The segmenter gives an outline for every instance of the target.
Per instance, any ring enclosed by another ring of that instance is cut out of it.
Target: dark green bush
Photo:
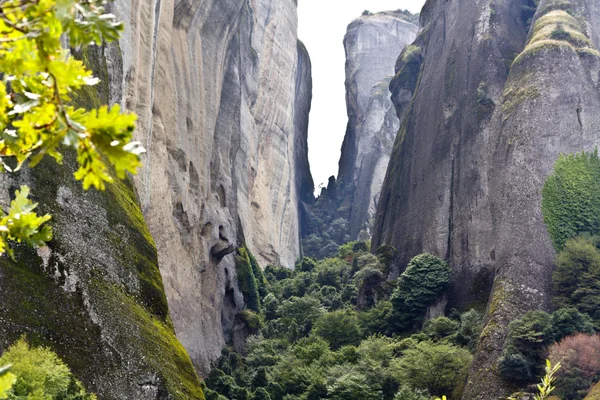
[[[554,303],[559,307],[575,307],[581,312],[589,314],[594,320],[596,324],[600,325],[600,251],[597,247],[598,237],[587,236],[583,235],[567,240],[563,249],[556,257],[556,268],[553,274],[554,296]]]
[[[501,358],[499,363],[500,373],[503,378],[511,382],[514,382],[520,384],[526,384],[532,382],[532,374],[530,368],[530,364],[524,356],[518,353],[509,354]]]
[[[419,343],[414,347],[405,350],[402,358],[398,359],[396,367],[402,383],[413,389],[426,389],[430,393],[437,396],[448,394],[455,398],[460,398],[460,393],[456,393],[462,386],[466,379],[472,358],[468,350],[453,345],[424,341]]]
[[[542,210],[545,222],[556,249],[560,251],[564,246],[566,241],[581,233],[588,232],[592,234],[598,233],[600,228],[600,161],[596,150],[592,153],[583,153],[560,156],[555,165],[553,174],[547,178],[542,191]]]
[[[389,323],[399,332],[410,330],[421,324],[428,306],[434,303],[439,296],[446,290],[450,283],[451,277],[451,270],[444,261],[430,254],[425,253],[414,257],[410,262],[405,272],[399,277],[397,286],[391,297],[392,309]]]
[[[259,292],[251,261],[248,250],[243,246],[238,249],[235,258],[235,262],[238,281],[238,284],[246,302],[247,308],[256,312],[257,313],[261,313],[260,295]]]

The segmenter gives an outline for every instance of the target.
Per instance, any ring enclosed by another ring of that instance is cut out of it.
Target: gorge
[[[17,187],[28,184],[43,212],[52,214],[54,238],[38,250],[18,243],[15,258],[0,258],[0,352],[25,335],[32,345],[46,346],[56,352],[88,390],[102,399],[249,399],[402,399],[403,384],[382,384],[376,397],[358,391],[369,379],[341,392],[339,381],[297,384],[303,392],[293,393],[277,381],[287,369],[301,377],[319,367],[335,378],[330,359],[318,367],[278,364],[282,353],[310,357],[295,347],[298,342],[350,364],[385,342],[394,354],[410,354],[410,340],[438,345],[430,321],[440,317],[455,329],[452,344],[466,378],[456,386],[426,386],[431,395],[467,400],[505,398],[530,383],[508,381],[501,371],[515,322],[531,311],[555,312],[553,277],[557,252],[542,212],[542,189],[561,154],[593,153],[600,141],[600,4],[595,0],[426,0],[420,15],[400,10],[363,14],[350,23],[345,37],[347,126],[337,173],[316,198],[307,153],[312,91],[311,51],[298,38],[297,0],[115,0],[107,9],[126,25],[118,42],[72,50],[102,81],[73,100],[87,109],[117,103],[138,115],[135,137],[147,150],[139,173],[109,185],[106,191],[85,191],[72,179],[77,157],[68,151],[62,164],[46,159],[37,167],[3,175],[0,202],[6,209]],[[422,266],[428,301],[403,325],[401,289]],[[345,328],[361,323],[360,339],[330,340],[329,317]],[[247,395],[223,394],[246,379]],[[265,346],[263,358],[242,358]],[[466,332],[480,314],[482,329]],[[235,376],[232,365],[253,378]],[[280,310],[304,315],[300,322]],[[276,347],[289,339],[289,348]]]

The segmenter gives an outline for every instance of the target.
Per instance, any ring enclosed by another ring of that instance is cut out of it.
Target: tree
[[[349,310],[339,310],[324,314],[316,321],[314,329],[315,334],[326,340],[334,350],[346,345],[358,345],[362,336],[360,329],[359,322],[356,312]]]
[[[397,361],[395,367],[400,381],[414,389],[427,389],[431,394],[438,395],[452,393],[463,384],[466,379],[472,357],[468,350],[447,344],[439,344],[429,341],[419,342],[415,347],[404,350],[404,356]]]
[[[559,363],[563,366],[557,374],[557,394],[562,398],[574,399],[576,400],[583,399],[588,389],[594,381],[597,375],[600,374],[600,336],[596,335],[578,334],[564,338],[558,343],[553,344],[550,348],[548,358],[553,364]]]
[[[509,381],[526,382],[540,375],[542,371],[541,366],[543,362],[546,347],[553,342],[552,320],[550,315],[542,311],[532,311],[527,313],[520,319],[511,322],[509,326],[509,331],[502,357],[500,361],[500,368],[502,376]],[[520,374],[511,372],[511,369],[515,371],[520,371]],[[527,370],[529,374],[524,373]]]
[[[96,396],[92,394],[87,394],[81,383],[74,377],[65,363],[61,361],[57,355],[48,348],[33,348],[22,338],[11,346],[0,358],[0,365],[12,365],[11,370],[17,378],[8,394],[8,400],[32,399],[53,399],[76,400],[95,400]]]
[[[408,265],[404,273],[399,277],[397,286],[390,299],[393,307],[390,317],[390,324],[400,332],[412,329],[422,321],[428,306],[432,304],[450,284],[451,270],[444,261],[430,254],[424,253],[413,258]]]
[[[598,233],[600,229],[600,161],[597,150],[591,153],[570,154],[565,156],[561,155],[555,164],[553,174],[548,177],[542,189],[542,213],[549,233],[557,250],[561,251],[567,240],[581,233],[588,232],[592,234]]]
[[[564,248],[558,254],[556,258],[556,268],[553,274],[554,302],[558,307],[575,307],[581,312],[589,314],[596,322],[600,322],[600,251],[596,246],[599,241],[598,237],[587,236],[583,235],[566,241]]]
[[[84,47],[90,44],[116,40],[124,25],[115,21],[114,16],[104,13],[105,0],[0,0],[0,30],[2,34],[0,45],[0,69],[3,73],[0,82],[0,170],[12,172],[19,170],[27,161],[32,168],[47,154],[59,162],[63,161],[61,152],[67,147],[76,151],[79,168],[73,176],[82,181],[84,189],[92,187],[102,190],[107,182],[114,181],[108,165],[112,165],[118,178],[124,178],[127,172],[135,173],[140,164],[140,155],[145,151],[139,143],[132,141],[135,115],[121,112],[118,105],[91,110],[77,109],[71,104],[74,94],[84,87],[96,85],[99,81],[81,62],[73,58],[68,50],[61,47],[61,38],[66,35],[71,46]],[[8,213],[0,215],[0,253],[12,253],[9,243],[23,242],[33,246],[39,246],[51,239],[51,229],[45,225],[51,218],[47,215],[40,217],[34,212],[37,205],[28,200],[29,189],[23,187],[17,194]]]
[[[305,296],[303,297],[292,297],[288,300],[284,301],[277,310],[277,313],[282,316],[283,322],[288,324],[293,321],[300,328],[302,335],[307,335],[312,328],[313,324],[325,311],[318,299],[310,296]]]

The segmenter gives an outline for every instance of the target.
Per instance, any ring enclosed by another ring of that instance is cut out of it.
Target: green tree
[[[468,350],[453,345],[425,341],[418,343],[415,347],[405,350],[402,358],[398,359],[395,366],[400,381],[414,389],[427,389],[431,394],[438,395],[452,393],[464,384],[472,358]]]
[[[278,314],[282,316],[282,321],[286,324],[293,322],[301,329],[302,335],[307,335],[310,331],[314,323],[325,311],[319,300],[310,296],[305,296],[303,297],[292,297],[281,304],[277,311]]]
[[[337,310],[323,315],[316,321],[314,329],[315,334],[325,339],[331,346],[334,350],[346,345],[358,345],[361,339],[362,335],[357,314],[351,310]]]
[[[353,400],[357,399],[366,400],[380,400],[382,395],[380,388],[373,386],[373,382],[368,380],[367,376],[354,367],[345,365],[340,365],[328,371],[329,378],[327,388],[330,399],[337,400]]]
[[[430,254],[424,253],[413,258],[408,265],[404,273],[399,277],[397,286],[390,299],[393,308],[389,318],[390,325],[400,332],[412,329],[417,325],[421,323],[428,306],[436,300],[450,284],[451,270],[444,261]]]
[[[140,164],[140,156],[144,151],[139,143],[132,141],[135,115],[122,113],[118,105],[89,110],[75,108],[72,104],[73,96],[83,87],[96,85],[99,81],[81,62],[73,58],[68,50],[61,46],[61,37],[67,37],[71,46],[80,47],[117,39],[124,25],[115,21],[113,15],[104,13],[105,0],[1,0],[0,5],[0,30],[2,34],[0,45],[0,69],[3,73],[0,82],[0,169],[11,172],[19,170],[28,160],[32,168],[47,154],[61,163],[63,149],[70,148],[76,152],[79,168],[74,175],[76,179],[81,180],[85,189],[92,187],[102,190],[107,182],[113,181],[108,165],[112,165],[118,177],[124,178],[127,172],[135,173]],[[36,205],[27,200],[28,189],[22,188],[8,213],[1,216],[0,229],[0,252],[10,252],[10,242],[23,242],[37,247],[51,238],[51,230],[45,226],[50,216],[38,217],[34,211]]]
[[[581,312],[587,313],[595,320],[596,324],[600,324],[600,251],[597,246],[600,238],[582,235],[571,239],[567,240],[563,249],[557,255],[555,263],[556,268],[553,274],[554,296],[553,302],[559,307],[575,307]]]
[[[17,378],[7,397],[8,400],[36,399],[93,400],[97,397],[92,394],[87,394],[83,386],[72,374],[67,365],[63,363],[55,353],[46,348],[31,348],[25,340],[21,339],[11,346],[0,358],[0,365],[12,365],[11,371]]]
[[[597,150],[591,153],[570,154],[565,156],[561,155],[555,164],[553,174],[548,177],[542,189],[542,212],[549,233],[557,250],[562,250],[567,240],[574,237],[579,233],[588,232],[592,234],[598,233],[600,229],[600,160]]]

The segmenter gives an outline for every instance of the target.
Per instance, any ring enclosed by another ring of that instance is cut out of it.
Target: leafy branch
[[[47,155],[62,163],[62,149],[69,148],[75,149],[79,167],[74,174],[86,190],[92,187],[102,191],[113,179],[109,173],[109,164],[113,166],[119,178],[124,178],[127,172],[135,173],[141,164],[140,157],[145,150],[140,143],[133,141],[136,115],[121,112],[119,105],[104,106],[97,110],[88,110],[72,107],[72,95],[83,87],[96,85],[99,81],[80,61],[73,58],[68,49],[62,48],[61,39],[68,38],[70,46],[79,47],[117,40],[124,26],[111,14],[105,13],[106,0],[0,0],[0,71],[4,71],[0,78],[0,170],[10,172],[17,171],[27,162],[33,168]],[[10,253],[8,241],[24,242],[38,247],[51,238],[51,230],[44,225],[51,216],[38,217],[33,211],[36,205],[26,199],[30,191],[24,187],[17,195],[8,214],[0,215],[0,254]]]

